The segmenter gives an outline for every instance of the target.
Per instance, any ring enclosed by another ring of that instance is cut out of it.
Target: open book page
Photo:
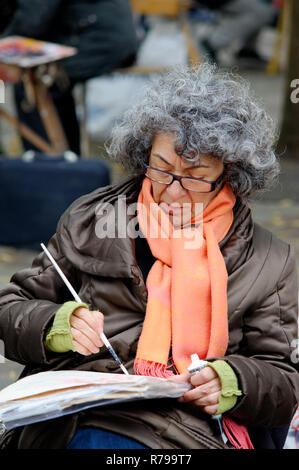
[[[61,416],[95,406],[102,406],[108,403],[140,399],[167,398],[176,398],[184,394],[192,386],[187,382],[176,382],[166,379],[145,376],[118,374],[112,374],[73,370],[55,371],[44,372],[23,378],[0,391],[0,420],[6,429]]]
[[[52,371],[44,372],[28,376],[8,386],[1,391],[0,392],[0,404],[7,401],[27,397],[41,393],[81,386],[97,384],[102,386],[106,384],[112,385],[126,383],[138,385],[143,379],[139,376],[132,375],[128,376],[124,374],[114,374],[94,372],[75,370],[64,370],[60,371]]]

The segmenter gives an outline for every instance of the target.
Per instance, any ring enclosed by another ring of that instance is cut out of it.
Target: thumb
[[[190,377],[191,377],[189,373],[188,372],[184,372],[184,373],[177,375],[171,376],[168,380],[181,383],[188,382],[190,381]]]

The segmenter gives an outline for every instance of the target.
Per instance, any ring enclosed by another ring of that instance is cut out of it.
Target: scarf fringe
[[[254,449],[253,445],[251,441],[247,430],[245,426],[238,424],[231,419],[227,417],[223,416],[222,421],[223,428],[228,439],[231,443],[236,449]]]
[[[163,364],[157,362],[149,361],[141,359],[136,359],[134,365],[134,373],[137,375],[151,376],[155,377],[164,378],[168,378],[174,375],[175,375],[172,371],[168,370],[173,365],[167,366]]]

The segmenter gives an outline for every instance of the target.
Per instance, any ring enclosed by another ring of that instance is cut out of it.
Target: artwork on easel
[[[0,62],[7,64],[14,65],[24,68],[28,68],[60,60],[73,55],[78,51],[74,48],[54,43],[42,41],[34,39],[17,36],[10,36],[0,40]]]

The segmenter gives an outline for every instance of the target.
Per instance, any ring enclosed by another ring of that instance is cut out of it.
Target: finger
[[[99,326],[101,327],[103,325],[103,321],[104,317],[103,313],[98,311],[99,310],[90,310],[87,308],[83,307],[79,307],[74,311],[72,315],[77,316],[75,317],[81,318],[87,322],[91,328],[96,329],[98,328],[99,333],[101,333]]]
[[[80,331],[85,334],[96,347],[100,347],[104,344],[103,343],[99,336],[97,332],[90,328],[90,326],[83,320],[82,319],[75,316],[71,316],[70,323],[71,328],[74,328]]]
[[[73,339],[74,340],[89,351],[93,353],[97,353],[99,351],[99,347],[95,346],[91,340],[81,331],[75,328],[71,328],[71,332]]]
[[[198,386],[206,383],[216,378],[218,378],[218,374],[216,372],[212,367],[208,366],[207,366],[199,372],[191,376],[190,381],[193,386]]]
[[[99,336],[103,332],[103,328],[104,316],[102,312],[96,311],[89,311],[88,309],[84,308],[78,308],[73,314],[73,315],[79,318],[84,320],[89,326],[89,327],[97,332]]]
[[[218,406],[219,400],[220,392],[216,392],[206,396],[205,396],[190,402],[191,404],[202,407],[211,406]]]
[[[179,375],[174,375],[168,378],[168,380],[175,382],[184,383],[184,382],[188,382],[190,378],[190,375],[187,371],[186,373],[178,374]]]
[[[216,379],[200,386],[198,386],[189,391],[186,392],[183,396],[183,400],[180,401],[190,401],[206,396],[210,395],[211,393],[220,392],[222,388],[220,380],[217,377]]]
[[[218,403],[217,405],[206,406],[202,408],[204,412],[210,415],[215,415],[217,411],[218,407]]]
[[[93,330],[94,330],[100,339],[100,346],[103,346],[103,342],[100,337],[100,336],[103,331],[103,315],[101,312],[95,311],[89,311],[88,309],[84,308],[79,308],[72,314],[71,318],[77,318],[82,320]]]
[[[75,351],[81,354],[86,356],[92,354],[94,354],[89,350],[73,339],[73,342],[75,347]]]

